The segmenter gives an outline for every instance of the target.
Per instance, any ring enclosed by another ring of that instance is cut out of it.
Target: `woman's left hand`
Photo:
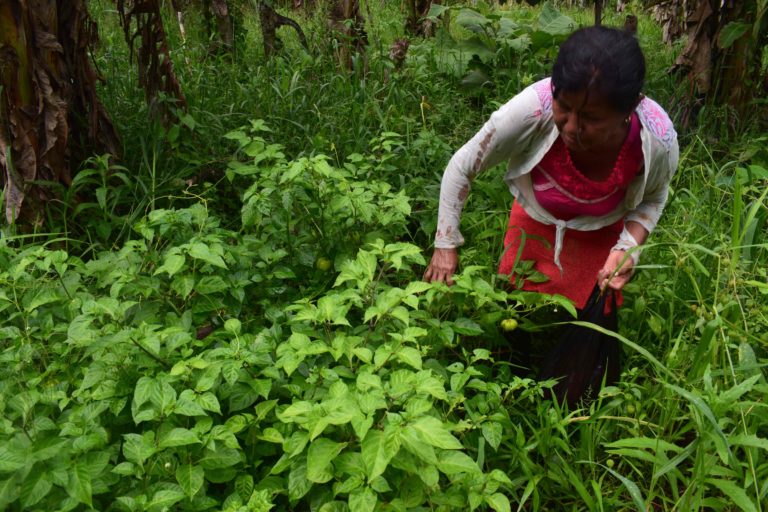
[[[608,287],[617,291],[621,290],[624,286],[631,278],[634,265],[632,257],[627,255],[626,251],[618,250],[612,250],[609,255],[601,270],[598,273],[598,284],[602,292]]]

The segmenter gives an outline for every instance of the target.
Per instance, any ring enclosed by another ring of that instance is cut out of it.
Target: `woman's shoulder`
[[[547,77],[536,82],[529,86],[537,95],[542,111],[547,112],[551,112],[553,99],[552,92],[551,77]]]
[[[668,114],[657,102],[650,98],[644,97],[639,104],[636,110],[642,125],[646,129],[658,140],[667,147],[677,141],[677,135],[674,126]]]
[[[501,117],[519,123],[536,123],[551,118],[552,110],[552,98],[551,87],[549,78],[545,78],[526,87],[513,97],[496,112],[495,116]]]

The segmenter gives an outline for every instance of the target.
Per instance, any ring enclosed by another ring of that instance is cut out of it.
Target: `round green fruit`
[[[606,462],[607,467],[609,468],[613,468],[615,464],[614,460],[612,459],[608,459]]]
[[[323,257],[321,257],[317,259],[316,264],[316,268],[319,270],[324,272],[329,270],[331,268],[332,264],[331,260],[328,260],[330,259]]]
[[[508,318],[501,321],[501,328],[506,332],[510,332],[515,330],[518,326],[518,322],[517,320],[512,318]]]

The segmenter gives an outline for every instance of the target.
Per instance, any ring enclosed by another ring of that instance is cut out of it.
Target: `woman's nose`
[[[563,131],[570,134],[577,134],[579,130],[578,129],[578,117],[576,113],[569,113],[566,118],[565,125],[564,123]]]

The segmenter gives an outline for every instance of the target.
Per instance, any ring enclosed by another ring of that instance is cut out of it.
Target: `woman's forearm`
[[[639,246],[640,245],[644,244],[648,237],[649,233],[641,224],[635,221],[628,221],[625,223],[625,227],[627,230],[637,242]]]

